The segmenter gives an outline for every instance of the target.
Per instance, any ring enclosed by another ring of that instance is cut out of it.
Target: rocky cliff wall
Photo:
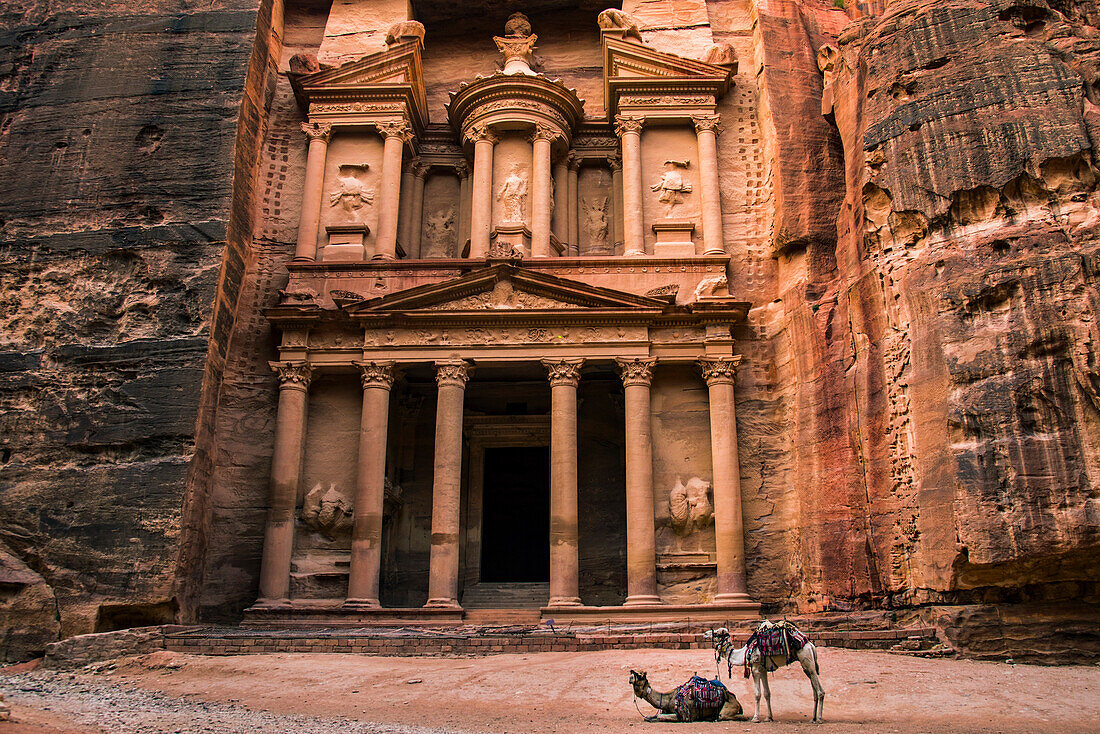
[[[0,369],[0,660],[19,659],[61,636],[174,619],[179,605],[175,579],[185,481],[195,448],[200,389],[216,385],[218,350],[228,339],[240,238],[230,207],[235,167],[240,181],[248,179],[247,144],[235,146],[242,96],[255,96],[255,78],[248,75],[256,37],[257,11],[253,2],[169,3],[148,0],[138,3],[99,2],[67,6],[35,1],[3,6],[0,39]],[[207,360],[216,290],[219,300],[212,361]]]

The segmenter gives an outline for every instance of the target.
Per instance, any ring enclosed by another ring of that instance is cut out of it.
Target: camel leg
[[[765,701],[767,708],[767,716],[766,721],[774,721],[772,711],[770,700],[770,689],[766,670],[761,672],[761,682]]]
[[[823,723],[823,705],[825,693],[818,674],[818,668],[816,650],[811,644],[807,644],[799,653],[798,658],[806,675],[810,681],[814,696],[814,704],[813,723]]]
[[[761,694],[761,686],[760,677],[755,667],[752,670],[752,674],[754,690],[754,700],[755,704],[754,711],[754,715],[751,721],[754,723],[759,723],[760,702]]]

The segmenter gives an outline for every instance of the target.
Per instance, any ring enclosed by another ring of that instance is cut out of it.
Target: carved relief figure
[[[521,223],[525,221],[526,204],[528,189],[527,175],[517,164],[503,183],[496,197],[502,206],[502,222]]]
[[[693,477],[685,484],[678,478],[677,483],[670,493],[669,500],[670,522],[677,535],[686,536],[709,525],[713,516],[713,509],[708,495],[711,489],[710,484],[701,478]]]
[[[429,213],[425,226],[423,236],[428,245],[425,257],[454,257],[454,244],[456,208],[452,205],[445,210]]]
[[[598,243],[606,242],[608,234],[608,221],[607,217],[608,197],[601,197],[592,201],[582,200],[581,204],[584,212],[584,225],[585,231],[591,241]]]
[[[693,295],[692,302],[707,297],[717,297],[728,296],[728,281],[725,274],[720,274],[700,281],[695,290]]]
[[[301,520],[312,529],[321,533],[331,540],[342,535],[350,534],[353,524],[351,503],[331,482],[326,489],[323,483],[318,483],[304,497],[301,512]]]
[[[619,9],[610,8],[601,12],[597,18],[597,24],[601,30],[616,31],[621,31],[624,39],[630,38],[639,41],[643,41],[639,28],[639,22],[636,17]]]
[[[504,64],[502,73],[513,74],[534,75],[531,65],[534,60],[533,54],[538,36],[533,34],[531,24],[525,15],[517,12],[510,16],[505,25],[505,37],[494,36],[494,41],[503,58]]]
[[[356,222],[360,222],[359,211],[364,205],[372,204],[374,197],[374,192],[366,189],[362,178],[368,169],[368,164],[344,164],[339,167],[336,190],[330,194],[329,200],[332,207],[340,206],[350,219]]]
[[[683,176],[680,169],[685,169],[691,164],[686,160],[665,160],[665,170],[660,181],[650,187],[652,191],[660,192],[658,200],[667,205],[667,216],[671,217],[675,206],[683,202],[683,195],[692,192],[691,184]]]

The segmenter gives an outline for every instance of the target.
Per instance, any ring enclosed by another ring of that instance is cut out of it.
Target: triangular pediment
[[[617,107],[617,98],[620,93],[628,91],[644,91],[648,85],[655,85],[663,92],[710,92],[717,99],[728,91],[733,75],[732,70],[726,67],[686,58],[657,50],[642,43],[606,36],[603,39],[603,66],[606,100],[613,115]]]
[[[350,316],[382,315],[387,313],[468,312],[572,311],[597,309],[660,312],[668,305],[660,300],[565,279],[507,264],[502,264],[481,269],[460,277],[440,283],[420,286],[351,305],[346,310]]]
[[[307,74],[291,75],[292,85],[301,104],[307,109],[311,101],[369,100],[373,97],[388,99],[398,96],[408,96],[412,100],[417,113],[426,121],[427,105],[421,58],[422,43],[418,41],[409,41],[392,45],[384,50],[332,69],[325,69]]]

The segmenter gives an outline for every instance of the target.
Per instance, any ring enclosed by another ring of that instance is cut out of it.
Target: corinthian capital
[[[695,128],[697,132],[708,131],[713,131],[716,136],[721,131],[720,120],[720,115],[716,114],[708,115],[696,115],[692,117]]]
[[[499,140],[488,125],[480,125],[472,125],[465,133],[467,139],[472,142],[476,142],[487,141],[495,144]]]
[[[332,133],[332,124],[312,122],[314,123],[305,122],[301,124],[301,129],[311,142],[314,140],[320,140],[327,143]]]
[[[353,363],[360,371],[363,389],[378,388],[390,389],[394,380],[394,361],[366,361]]]
[[[711,358],[701,358],[697,362],[708,385],[725,384],[736,384],[736,367],[741,362],[742,356],[733,357]]]
[[[615,122],[615,130],[617,135],[621,138],[627,133],[641,133],[644,123],[644,118],[635,116],[616,115]]]
[[[630,359],[617,357],[616,362],[619,367],[624,386],[640,385],[649,386],[652,381],[652,372],[657,360],[653,358],[638,358]]]
[[[396,137],[401,138],[403,142],[407,142],[411,137],[411,129],[407,122],[403,120],[398,120],[375,123],[375,127],[384,138]]]
[[[463,360],[449,360],[435,363],[436,371],[436,381],[439,386],[448,385],[456,385],[463,388],[468,380],[470,367],[469,363]]]
[[[273,361],[268,363],[273,372],[275,370],[281,389],[299,389],[304,390],[308,389],[312,375],[312,368],[307,362]]]
[[[547,368],[551,386],[565,385],[575,387],[579,384],[580,376],[580,370],[584,362],[584,359],[545,359],[541,362]]]
[[[541,123],[537,123],[530,137],[531,141],[540,140],[546,140],[552,143],[556,140],[562,137],[561,133],[556,127]]]

